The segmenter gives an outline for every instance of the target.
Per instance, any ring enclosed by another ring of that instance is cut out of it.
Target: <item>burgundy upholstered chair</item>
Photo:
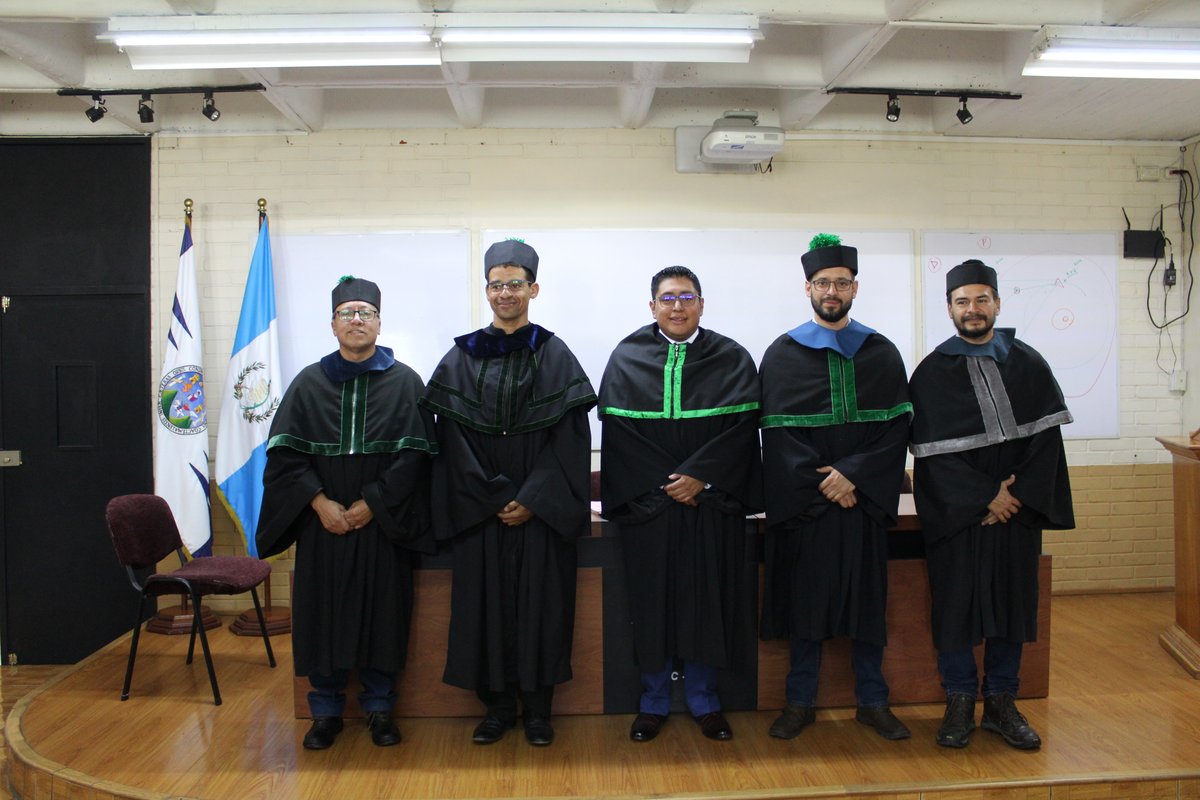
[[[272,573],[269,563],[247,556],[217,556],[186,559],[181,538],[169,505],[157,495],[133,494],[114,497],[107,505],[106,518],[118,559],[126,569],[134,588],[140,595],[121,700],[128,700],[145,604],[148,598],[175,594],[190,597],[193,608],[193,620],[186,663],[192,663],[196,637],[198,632],[216,705],[222,703],[204,626],[200,622],[201,598],[207,595],[230,595],[251,592],[270,666],[276,665],[256,589]],[[136,571],[154,567],[173,551],[178,555],[182,566],[175,571],[150,575],[141,582]]]

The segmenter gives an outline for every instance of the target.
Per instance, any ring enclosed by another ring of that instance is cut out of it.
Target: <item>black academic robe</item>
[[[513,686],[528,692],[570,680],[576,585],[576,541],[589,527],[590,435],[586,412],[595,404],[594,392],[577,360],[560,338],[532,324],[508,336],[492,326],[461,337],[436,368],[421,403],[436,415],[441,454],[434,464],[433,494],[436,537],[451,542],[453,562],[450,629],[444,682],[475,690],[504,691]],[[514,498],[535,514],[520,526],[507,526],[495,516]]]
[[[760,369],[763,397],[762,435],[767,519],[761,636],[766,639],[791,637],[816,641],[841,635],[880,645],[886,644],[887,530],[895,521],[902,482],[911,413],[904,364],[895,346],[883,336],[863,328],[865,339],[850,360],[832,349],[803,346],[789,334],[781,335],[766,351]],[[817,486],[828,476],[816,470],[831,465],[855,485],[857,504],[847,509],[826,499]]]
[[[1037,639],[1038,567],[1043,529],[1074,528],[1067,464],[1059,426],[1072,419],[1048,365],[1036,351],[1013,337],[1011,329],[996,329],[994,343],[983,350],[952,337],[927,356],[914,372],[910,384],[915,413],[912,448],[915,457],[914,494],[926,544],[932,600],[932,626],[935,647],[948,651],[967,649],[991,637],[1026,643]],[[982,526],[988,505],[1010,474],[1017,476],[1009,491],[1023,506],[1008,522]]]
[[[264,478],[264,497],[256,539],[262,558],[277,554],[296,544],[292,619],[293,655],[296,675],[331,674],[334,670],[364,667],[393,672],[405,666],[413,595],[411,551],[434,551],[428,501],[429,456],[436,452],[432,417],[416,407],[423,387],[415,371],[395,361],[385,369],[367,371],[337,383],[317,363],[298,373],[286,392],[271,427]],[[364,527],[339,536],[325,530],[309,503],[319,491],[347,507],[362,497],[375,517]]]
[[[669,343],[652,323],[624,338],[611,355],[600,387],[599,412],[603,424],[601,487],[603,515],[618,526],[630,603],[636,659],[641,670],[659,672],[672,656],[723,668],[738,668],[739,641],[753,615],[754,587],[746,571],[746,515],[761,510],[761,469],[756,431],[759,402],[755,365],[745,349],[720,333],[702,329],[692,344]],[[662,489],[671,474],[685,474],[710,485],[697,496],[697,507],[674,502]]]

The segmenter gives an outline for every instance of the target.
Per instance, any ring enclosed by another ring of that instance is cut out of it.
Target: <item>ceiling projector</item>
[[[711,130],[700,141],[700,160],[705,163],[730,164],[760,163],[768,160],[781,151],[786,137],[782,128],[757,125],[758,113],[751,111],[730,111],[714,122]]]

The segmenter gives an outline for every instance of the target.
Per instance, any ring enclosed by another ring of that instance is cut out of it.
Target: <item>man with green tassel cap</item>
[[[787,706],[769,730],[772,737],[791,739],[813,722],[823,640],[844,635],[851,638],[858,720],[889,740],[909,738],[910,732],[888,707],[888,687],[882,672],[883,649],[886,643],[887,530],[896,520],[911,413],[904,364],[895,346],[880,333],[848,317],[859,287],[857,249],[828,234],[817,234],[802,259],[814,319],[780,336],[767,350],[761,363],[763,459],[767,522],[762,638],[790,638],[791,667],[786,682]]]

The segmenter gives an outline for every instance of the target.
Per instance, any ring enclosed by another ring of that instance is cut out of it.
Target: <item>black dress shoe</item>
[[[1041,738],[1029,725],[1026,719],[1016,708],[1013,696],[1008,694],[985,697],[981,728],[1000,734],[1009,745],[1019,750],[1033,750],[1041,747]]]
[[[328,748],[333,744],[336,737],[343,729],[343,721],[341,717],[322,716],[314,718],[312,725],[303,740],[303,748],[310,750],[322,750]]]
[[[701,729],[704,736],[714,740],[724,741],[732,738],[732,731],[726,719],[721,711],[714,711],[695,718]]]
[[[945,747],[960,748],[966,747],[969,742],[969,735],[975,728],[974,718],[975,704],[975,696],[963,693],[955,693],[948,696],[946,709],[942,723],[936,735],[937,744]]]
[[[553,742],[555,734],[548,718],[536,713],[526,712],[524,718],[524,731],[528,744],[536,746],[548,746]]]
[[[514,722],[505,722],[493,715],[489,714],[484,719],[474,730],[472,741],[477,744],[490,744],[500,741],[508,730],[513,727]]]
[[[901,722],[887,706],[878,707],[864,706],[859,706],[856,711],[856,721],[873,728],[882,737],[889,740],[897,740],[909,738],[911,734],[910,730]]]
[[[647,713],[639,713],[631,725],[630,734],[630,740],[641,742],[653,740],[659,733],[667,718],[666,716]]]
[[[815,710],[810,706],[796,706],[788,704],[783,710],[780,716],[774,721],[769,730],[769,735],[775,738],[792,739],[799,735],[803,729],[815,721]]]
[[[401,741],[401,735],[389,712],[377,711],[368,713],[366,722],[374,745],[382,747],[396,745]]]

